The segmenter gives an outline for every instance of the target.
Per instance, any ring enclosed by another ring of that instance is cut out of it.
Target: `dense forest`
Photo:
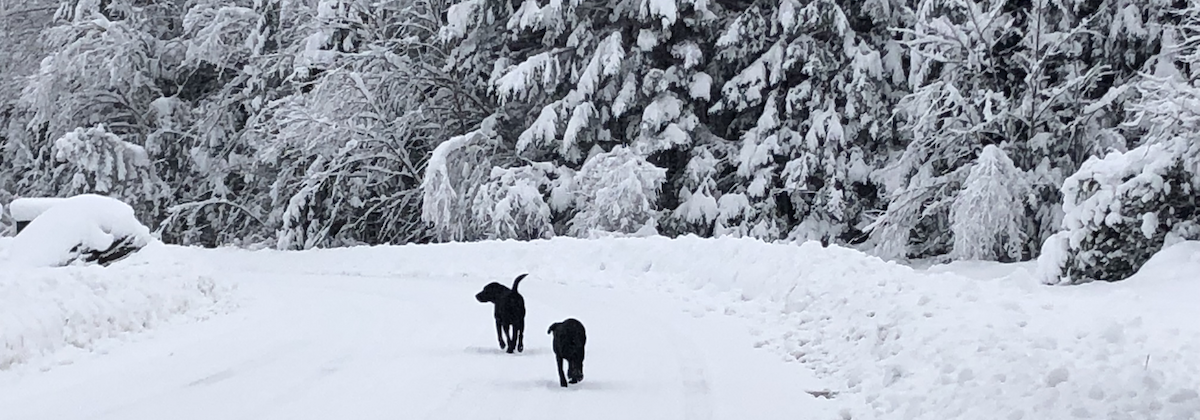
[[[1200,182],[1200,6],[1185,0],[765,0],[0,0],[0,205],[19,197],[99,193],[123,199],[165,242],[209,246],[225,244],[297,249],[367,244],[641,234],[753,237],[769,241],[818,240],[859,249],[887,259],[1039,260],[1049,283],[1123,279],[1167,242],[1200,238],[1195,189]]]

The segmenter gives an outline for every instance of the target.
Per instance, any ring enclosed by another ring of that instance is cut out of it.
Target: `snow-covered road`
[[[916,270],[834,246],[769,244],[743,239],[658,238],[585,240],[559,238],[548,241],[365,247],[297,252],[192,249],[157,246],[111,268],[84,267],[0,270],[0,420],[147,419],[564,419],[652,419],[969,420],[1078,418],[1200,420],[1200,314],[1199,297],[1200,242],[1183,242],[1161,252],[1128,281],[1051,288],[1036,283],[1026,264],[959,263]],[[531,274],[520,286],[529,306],[526,353],[505,355],[496,347],[490,307],[472,298],[487,281],[509,282],[523,271]],[[589,337],[584,383],[566,390],[559,388],[546,327],[569,316],[585,322]],[[836,392],[834,399],[813,398],[806,391]]]
[[[219,270],[239,287],[240,309],[200,323],[174,325],[147,333],[145,337],[43,372],[32,370],[0,375],[0,412],[4,420],[83,419],[485,419],[736,419],[830,418],[831,405],[805,393],[818,387],[810,372],[797,363],[785,363],[768,351],[756,350],[741,319],[717,315],[693,316],[672,299],[652,292],[564,285],[530,277],[520,286],[529,306],[525,353],[506,355],[496,346],[490,306],[473,301],[473,294],[490,279],[459,277],[384,277]],[[558,386],[547,326],[569,316],[585,322],[589,335],[585,382],[565,390]]]

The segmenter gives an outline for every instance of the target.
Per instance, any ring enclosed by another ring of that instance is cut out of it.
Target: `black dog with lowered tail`
[[[583,381],[583,363],[585,355],[586,331],[582,323],[575,319],[569,318],[561,322],[553,324],[548,328],[548,334],[553,334],[553,350],[556,356],[560,386],[567,387],[568,383],[573,384]],[[569,367],[564,377],[563,364],[564,359],[569,362]]]

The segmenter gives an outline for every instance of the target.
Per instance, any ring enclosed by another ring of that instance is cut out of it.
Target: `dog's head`
[[[494,302],[504,294],[509,291],[509,288],[497,282],[492,282],[484,287],[482,291],[476,294],[475,297],[480,303]]]

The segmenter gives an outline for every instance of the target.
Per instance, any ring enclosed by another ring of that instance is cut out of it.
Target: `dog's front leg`
[[[498,319],[495,320],[496,332],[500,348],[505,349],[506,344],[503,336],[501,331],[502,331],[501,321]]]
[[[568,383],[563,370],[563,357],[556,355],[558,376],[560,381],[560,387],[568,387]]]

